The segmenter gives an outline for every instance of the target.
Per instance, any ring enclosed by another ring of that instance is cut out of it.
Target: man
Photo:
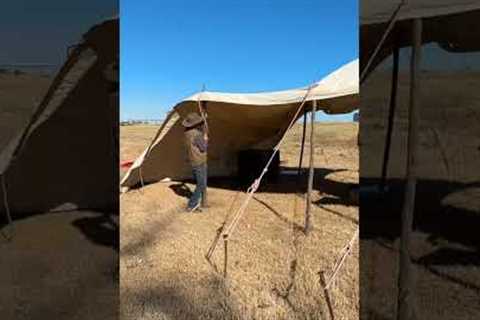
[[[207,171],[207,144],[208,140],[203,119],[198,113],[189,113],[182,122],[185,129],[185,140],[188,158],[192,167],[193,176],[196,182],[196,187],[188,202],[187,208],[187,212],[201,211],[199,209],[202,197],[204,194],[206,189]]]

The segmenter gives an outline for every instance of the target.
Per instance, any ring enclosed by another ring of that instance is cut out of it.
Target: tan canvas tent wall
[[[206,102],[208,116],[209,136],[209,176],[215,177],[235,175],[237,169],[236,156],[239,150],[257,148],[269,150],[278,142],[307,93],[306,101],[318,101],[318,107],[328,113],[347,113],[356,109],[358,102],[358,60],[354,60],[335,71],[311,87],[275,92],[242,94],[211,92],[204,92],[198,93],[178,103],[167,118],[165,128],[161,129],[152,143],[135,162],[123,178],[121,183],[123,187],[131,187],[137,185],[141,180],[145,183],[158,181],[165,178],[182,179],[191,177],[190,169],[185,155],[183,141],[183,129],[181,125],[181,119],[190,112],[197,112],[199,101]]]
[[[115,152],[117,144],[118,116],[118,90],[115,86],[118,81],[115,69],[118,64],[118,18],[113,18],[93,27],[84,35],[81,43],[72,51],[67,60],[56,76],[46,95],[36,109],[26,128],[22,128],[0,149],[0,174],[4,178],[9,209],[14,213],[33,212],[85,208],[111,208],[115,205],[118,192],[118,173],[116,169],[118,162]]]

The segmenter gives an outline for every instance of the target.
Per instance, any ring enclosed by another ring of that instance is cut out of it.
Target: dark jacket
[[[187,152],[188,158],[192,166],[196,166],[204,164],[207,162],[207,142],[204,138],[204,134],[202,130],[198,128],[193,128],[185,131],[185,141]]]

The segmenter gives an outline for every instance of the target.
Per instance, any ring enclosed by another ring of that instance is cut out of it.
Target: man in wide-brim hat
[[[188,202],[187,209],[188,212],[194,212],[199,211],[201,200],[206,190],[207,170],[207,148],[208,138],[206,133],[204,120],[198,113],[192,112],[187,115],[182,122],[182,124],[185,129],[185,141],[188,157],[192,168],[193,176],[196,182],[196,187]]]

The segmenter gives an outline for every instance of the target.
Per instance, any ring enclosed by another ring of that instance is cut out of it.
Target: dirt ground
[[[46,213],[14,220],[14,229],[0,225],[0,302],[0,310],[1,318],[6,320],[61,319],[116,319],[118,315],[118,255],[108,240],[114,239],[114,234],[110,227],[103,223],[103,215],[97,212],[83,211],[70,212]],[[105,242],[96,241],[101,233]],[[13,235],[9,242],[4,236]]]
[[[342,249],[352,237],[358,225],[358,206],[351,201],[349,190],[358,180],[357,123],[318,123],[315,134],[318,146],[315,150],[315,175],[312,219],[313,231],[306,237],[301,230],[304,223],[304,196],[294,182],[294,178],[285,171],[277,184],[270,183],[253,199],[228,244],[227,280],[223,279],[224,247],[220,244],[212,259],[219,273],[205,260],[205,255],[219,228],[232,210],[238,208],[244,197],[232,184],[224,183],[209,187],[209,208],[198,214],[189,214],[182,212],[193,185],[175,182],[150,184],[141,189],[131,190],[121,196],[120,290],[122,319],[329,319],[325,295],[320,283],[319,272],[324,271],[328,280]],[[350,253],[330,293],[336,319],[357,319],[359,314],[359,293],[358,242]],[[121,161],[135,160],[156,132],[157,126],[126,126],[121,128]],[[297,124],[288,136],[281,150],[281,167],[293,167],[297,166],[302,126]],[[305,167],[309,160],[307,154],[303,162]]]

